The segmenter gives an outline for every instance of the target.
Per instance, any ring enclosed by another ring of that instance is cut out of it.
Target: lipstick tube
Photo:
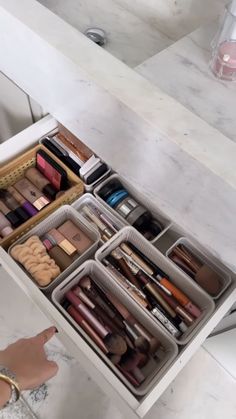
[[[71,303],[79,312],[84,318],[94,329],[99,335],[103,340],[109,333],[109,332],[97,319],[80,299],[80,298],[75,295],[71,290],[66,293],[66,297]]]
[[[7,189],[15,199],[30,216],[33,216],[37,214],[38,212],[36,208],[22,196],[14,187],[11,186],[7,188]]]
[[[83,329],[92,339],[105,354],[108,354],[108,350],[100,337],[93,329],[90,325],[80,314],[74,307],[70,305],[67,309],[67,311],[71,316],[78,324],[78,325],[82,327]]]

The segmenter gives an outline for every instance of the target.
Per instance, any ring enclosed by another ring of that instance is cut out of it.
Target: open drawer
[[[236,300],[236,276],[231,273],[232,281],[227,289],[216,302],[216,307],[214,311],[207,320],[187,344],[179,347],[179,354],[163,373],[158,380],[145,396],[135,396],[114,374],[89,345],[68,322],[52,303],[37,287],[24,272],[2,248],[0,248],[0,262],[4,276],[4,271],[8,273],[17,286],[21,287],[26,294],[41,310],[48,318],[59,330],[59,338],[69,351],[84,367],[88,373],[107,395],[111,397],[127,418],[141,418],[145,416],[168,386],[175,378],[211,332],[229,310]],[[0,165],[37,143],[40,138],[57,129],[57,122],[49,116],[28,128],[2,145],[1,144]],[[164,234],[157,238],[154,244],[163,254],[166,254],[167,249],[181,236],[186,234],[177,227],[173,225],[166,229]]]

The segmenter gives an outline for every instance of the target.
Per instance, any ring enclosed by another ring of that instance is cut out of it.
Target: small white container
[[[84,206],[86,205],[90,205],[95,208],[100,212],[107,216],[114,226],[117,231],[118,231],[123,228],[126,224],[125,224],[124,220],[121,220],[115,215],[101,202],[94,197],[95,196],[89,193],[86,193],[72,203],[72,207],[78,211],[81,216],[81,217],[85,218],[86,222],[89,222],[98,232],[100,236],[99,228],[98,230],[97,226],[92,221],[90,222],[87,218],[83,216],[83,212],[82,211]]]
[[[191,241],[184,237],[181,237],[167,250],[166,255],[175,266],[189,278],[198,286],[202,289],[192,278],[179,267],[170,259],[170,256],[174,248],[181,244],[185,246],[192,254],[196,256],[198,260],[204,264],[208,265],[211,268],[221,277],[222,281],[222,287],[220,292],[215,296],[211,296],[212,298],[216,300],[220,298],[220,296],[224,293],[231,283],[232,280],[230,274],[227,272],[221,267],[220,267],[219,263],[214,263],[213,260],[201,251],[195,247]]]
[[[94,189],[94,194],[99,201],[103,203],[103,205],[111,211],[117,217],[121,220],[128,226],[130,225],[116,210],[112,208],[101,198],[100,194],[100,190],[107,184],[111,181],[116,179],[120,181],[124,187],[129,193],[131,197],[132,197],[145,208],[150,211],[153,216],[153,218],[160,222],[164,229],[155,237],[149,243],[154,243],[157,239],[162,236],[171,225],[171,221],[167,218],[165,216],[157,207],[153,205],[151,201],[138,192],[138,190],[131,185],[124,179],[116,174],[114,174],[107,179]]]
[[[95,259],[102,264],[103,259],[111,253],[111,251],[118,247],[122,242],[129,242],[135,246],[140,251],[170,277],[171,282],[188,296],[190,300],[200,308],[202,312],[201,316],[197,319],[194,322],[178,339],[172,336],[178,344],[183,345],[188,343],[202,327],[213,312],[215,308],[214,300],[200,288],[187,276],[181,271],[162,254],[138,232],[132,227],[125,227],[98,250],[95,255]],[[152,315],[152,313],[140,305],[140,307],[165,330],[164,326]],[[113,278],[114,283],[118,283],[114,276]],[[120,287],[124,288],[119,284]]]
[[[24,271],[35,283],[41,290],[47,294],[51,292],[53,288],[57,285],[71,273],[74,269],[80,265],[87,259],[93,256],[98,246],[99,240],[99,236],[97,232],[84,218],[79,215],[75,209],[68,205],[64,205],[51,214],[40,223],[23,236],[18,240],[9,248],[8,252],[11,256],[11,249],[16,245],[24,243],[27,239],[34,235],[41,237],[49,231],[50,229],[59,227],[63,223],[68,220],[70,220],[77,226],[94,242],[91,247],[87,250],[80,256],[67,268],[51,282],[48,286],[40,287],[37,283],[31,276],[28,271],[24,269],[20,263],[16,262]]]
[[[88,261],[78,268],[55,289],[52,294],[52,301],[59,310],[69,321],[78,332],[104,361],[104,362],[124,383],[133,393],[140,396],[144,395],[151,389],[171,363],[178,353],[178,348],[174,341],[151,319],[139,307],[118,285],[114,283],[110,276],[102,266],[94,261]],[[152,360],[145,367],[145,375],[148,375],[144,382],[136,389],[111,362],[107,356],[102,352],[94,342],[66,311],[60,304],[64,296],[74,285],[78,284],[80,279],[88,274],[95,283],[103,289],[114,295],[145,328],[155,337],[160,341],[164,349],[159,348],[156,354],[160,361],[157,363]]]

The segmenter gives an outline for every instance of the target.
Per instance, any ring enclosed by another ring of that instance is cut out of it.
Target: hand
[[[10,345],[4,350],[0,352],[0,364],[6,367],[16,375],[16,379],[20,387],[20,390],[27,390],[36,388],[57,374],[58,368],[57,364],[52,361],[48,361],[45,353],[44,346],[54,335],[56,331],[55,327],[50,327],[34,337],[26,339],[21,339]]]

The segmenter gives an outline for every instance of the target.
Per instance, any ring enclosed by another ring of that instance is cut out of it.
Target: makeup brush
[[[84,277],[80,279],[79,284],[85,293],[93,302],[93,303],[98,305],[103,309],[116,325],[119,329],[124,329],[123,319],[122,318],[118,311],[117,311],[113,305],[111,308],[111,304],[110,302],[106,296],[96,285],[91,279],[89,276],[84,276]]]
[[[150,351],[150,347],[149,343],[145,337],[138,334],[134,328],[125,321],[124,322],[126,329],[127,332],[132,339],[137,350],[138,350],[143,353],[147,353]]]
[[[117,334],[111,333],[107,328],[103,326],[99,320],[95,317],[82,301],[71,291],[66,292],[66,297],[90,325],[102,339],[109,352],[115,354],[119,355],[123,355],[127,350],[127,346],[126,342],[123,337]]]
[[[80,298],[82,302],[86,304],[89,309],[91,309],[95,316],[99,317],[102,321],[112,332],[118,333],[121,331],[120,330],[116,325],[110,318],[103,309],[99,306],[94,304],[90,298],[85,294],[79,286],[75,286],[72,290],[76,296]]]
[[[194,272],[194,278],[197,283],[206,291],[212,296],[216,296],[220,291],[222,285],[221,284],[222,281],[219,275],[211,268],[207,265],[202,263],[183,245],[180,245],[175,247],[172,251],[174,255],[178,256],[187,266],[189,268]]]
[[[106,294],[109,299],[119,312],[127,323],[132,327],[142,336],[148,341],[150,347],[150,351],[151,353],[155,353],[160,346],[161,344],[159,340],[148,332],[129,312],[123,304],[112,295],[110,294]]]
[[[123,273],[131,283],[137,287],[135,288],[141,289],[140,285],[138,281],[127,264],[121,252],[119,246],[118,248],[113,250],[111,253],[111,254],[117,261],[120,268]]]

